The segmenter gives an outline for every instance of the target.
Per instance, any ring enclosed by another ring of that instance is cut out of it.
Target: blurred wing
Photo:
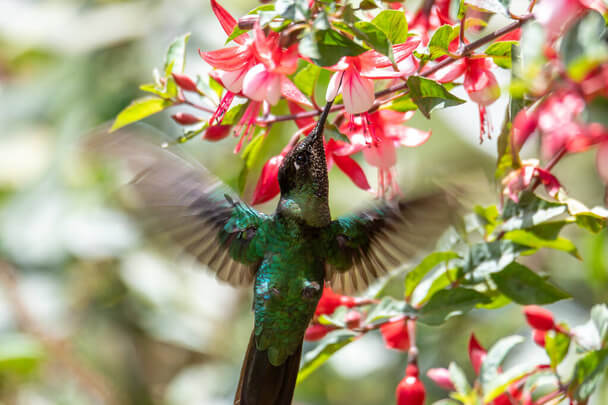
[[[138,134],[138,128],[130,128],[113,134],[102,133],[92,136],[87,145],[87,149],[103,157],[127,163],[129,174],[134,173],[134,179],[124,188],[130,203],[129,208],[151,234],[165,233],[182,248],[216,273],[218,278],[234,285],[247,285],[251,283],[261,258],[258,231],[270,218],[231,196],[230,190],[201,166],[190,162],[172,151],[162,148],[151,140],[151,130],[145,130],[146,134]]]
[[[446,194],[441,192],[410,201],[401,201],[392,204],[384,203],[374,208],[349,216],[341,217],[331,223],[329,228],[326,279],[330,281],[332,288],[343,293],[350,294],[364,289],[377,278],[413,258],[420,250],[427,249],[440,235],[449,223],[455,208]]]

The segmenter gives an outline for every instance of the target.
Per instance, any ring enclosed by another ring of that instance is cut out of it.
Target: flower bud
[[[193,115],[188,113],[179,112],[173,115],[172,114],[172,119],[179,124],[184,125],[190,125],[195,124],[201,121],[202,120]]]
[[[427,371],[427,376],[436,384],[440,387],[444,389],[452,391],[455,390],[455,386],[451,380],[449,370],[445,368],[432,368]]]
[[[399,320],[382,324],[380,330],[387,348],[406,351],[410,348],[410,342],[407,325],[407,319],[399,319]]]
[[[346,316],[345,321],[347,328],[352,329],[358,328],[360,326],[362,315],[361,317],[361,313],[355,310],[352,310],[348,312]]]
[[[191,78],[186,75],[177,73],[172,73],[172,75],[177,85],[182,89],[186,91],[197,92],[199,92],[195,83]]]
[[[309,341],[317,341],[321,339],[333,329],[329,326],[315,323],[310,325],[306,330],[304,336],[304,340]]]
[[[486,356],[486,351],[480,344],[473,333],[471,335],[468,348],[470,361],[474,369],[476,374],[479,374],[482,364]]]
[[[323,293],[321,298],[318,303],[316,308],[315,315],[319,316],[325,314],[332,314],[338,306],[345,306],[351,308],[359,304],[359,300],[353,297],[342,295],[335,293],[332,289],[328,287],[324,287]]]
[[[527,322],[532,328],[537,329],[543,331],[548,331],[554,329],[555,325],[553,314],[548,310],[538,306],[532,305],[524,307],[524,313],[526,317]]]
[[[541,347],[545,347],[545,337],[547,332],[541,330],[535,329],[533,332],[533,339],[535,343]]]
[[[406,371],[406,376],[399,384],[396,389],[396,397],[397,405],[423,405],[425,400],[425,388],[418,376],[418,367],[414,364],[408,364]]]
[[[229,135],[231,127],[230,125],[215,125],[208,127],[205,131],[203,135],[203,139],[210,141],[217,141],[223,139]]]

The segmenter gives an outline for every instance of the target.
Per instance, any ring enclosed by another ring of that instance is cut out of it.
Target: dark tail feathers
[[[242,367],[240,378],[233,405],[291,405],[301,356],[302,342],[294,354],[279,366],[274,366],[269,362],[267,352],[257,350],[254,333],[252,333]]]

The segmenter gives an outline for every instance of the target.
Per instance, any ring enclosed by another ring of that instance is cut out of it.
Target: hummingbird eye
[[[300,166],[305,165],[308,161],[308,154],[304,152],[302,153],[298,153],[300,154],[296,155],[296,163]]]

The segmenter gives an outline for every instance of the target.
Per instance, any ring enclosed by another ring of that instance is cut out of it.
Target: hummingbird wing
[[[409,201],[385,202],[356,214],[341,217],[331,222],[327,232],[328,246],[326,277],[333,289],[348,294],[363,290],[374,280],[411,259],[421,250],[426,249],[445,229],[450,220],[455,209],[454,204],[445,192],[440,192]]]
[[[126,164],[129,175],[133,178],[123,191],[127,198],[127,207],[142,223],[151,235],[165,234],[181,248],[216,273],[218,278],[233,285],[241,286],[251,284],[259,263],[262,258],[258,231],[270,218],[247,205],[234,196],[228,187],[211,175],[205,168],[187,159],[173,150],[161,148],[161,142],[154,138],[151,129],[145,129],[141,135],[141,127],[130,128],[110,134],[104,131],[93,136],[87,143],[87,149],[103,157]]]

